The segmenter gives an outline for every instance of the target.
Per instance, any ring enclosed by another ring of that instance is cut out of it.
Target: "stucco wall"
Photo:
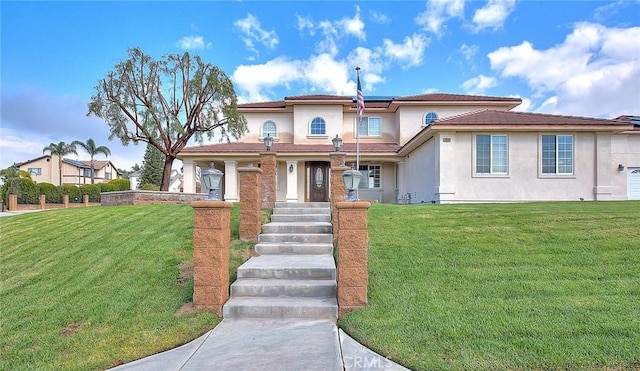
[[[407,156],[404,164],[401,164],[405,178],[405,185],[399,188],[399,197],[403,198],[407,194],[411,194],[411,203],[420,203],[423,201],[428,203],[435,199],[434,191],[436,186],[435,145],[435,138],[431,138],[421,146],[412,152]]]

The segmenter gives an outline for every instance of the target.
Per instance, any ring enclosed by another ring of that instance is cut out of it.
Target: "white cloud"
[[[450,19],[455,17],[462,18],[464,14],[464,8],[465,0],[429,0],[426,5],[427,9],[416,17],[415,22],[424,29],[437,35],[441,35],[444,27],[444,23]]]
[[[472,45],[470,46],[465,43],[460,47],[460,51],[464,57],[468,62],[472,61],[475,56],[479,51],[479,46],[477,45]]]
[[[397,44],[388,39],[383,39],[383,54],[386,56],[403,63],[403,68],[420,65],[422,62],[424,54],[430,40],[422,34],[415,33],[411,36],[404,37],[403,43]]]
[[[383,13],[375,11],[370,11],[370,16],[372,21],[379,24],[388,24],[390,21],[387,15]]]
[[[485,6],[476,10],[472,19],[473,25],[473,30],[477,32],[483,29],[489,28],[495,30],[501,29],[508,15],[515,9],[515,0],[489,0]]]
[[[323,92],[330,92],[339,95],[353,95],[355,91],[354,85],[349,82],[349,76],[347,75],[348,67],[345,62],[335,60],[331,55],[325,53],[313,57],[307,62],[304,68],[304,78],[307,82],[311,83],[312,91],[319,90]]]
[[[638,114],[640,110],[640,90],[637,85],[640,80],[640,37],[640,27],[620,28],[608,28],[602,25],[589,23],[580,23],[575,25],[573,32],[560,44],[545,50],[537,49],[529,42],[510,47],[502,47],[488,54],[492,69],[497,72],[504,78],[522,78],[534,91],[537,96],[547,99],[538,109],[539,111],[602,117],[611,117],[623,114]]]
[[[237,67],[232,76],[234,83],[238,86],[240,91],[247,93],[239,96],[239,100],[243,102],[255,102],[268,101],[270,98],[264,93],[264,89],[268,89],[280,85],[285,85],[300,79],[303,75],[301,74],[303,62],[296,60],[290,60],[280,57],[259,65],[241,65]]]
[[[278,45],[279,41],[278,36],[274,30],[268,31],[262,28],[261,24],[257,17],[252,14],[247,14],[246,18],[235,20],[234,25],[237,30],[242,33],[242,39],[246,47],[251,51],[258,54],[258,51],[255,44],[258,43],[269,49],[273,49]]]
[[[213,44],[211,42],[205,43],[203,36],[185,36],[179,40],[175,45],[180,48],[185,50],[210,48]]]
[[[298,14],[296,14],[297,26],[299,31],[303,32],[307,29],[311,36],[315,35],[314,23],[310,17],[303,17]]]
[[[522,100],[522,103],[518,106],[511,110],[513,111],[518,112],[530,112],[533,105],[533,103],[531,99],[523,97],[516,95],[512,95],[511,98],[518,98]]]
[[[0,168],[5,168],[16,162],[23,162],[41,156],[43,148],[51,143],[57,143],[63,141],[69,143],[75,140],[84,141],[91,138],[99,145],[107,146],[113,155],[106,158],[119,168],[128,169],[135,163],[141,164],[143,158],[144,146],[122,146],[117,138],[112,141],[108,140],[110,127],[99,118],[86,116],[88,103],[84,98],[73,96],[56,97],[39,88],[24,88],[18,91],[2,91],[2,117],[0,139]],[[83,151],[79,150],[79,159],[88,159]]]
[[[484,94],[487,89],[497,86],[497,79],[493,77],[489,77],[482,74],[466,81],[462,84],[462,88],[469,94],[478,95]]]

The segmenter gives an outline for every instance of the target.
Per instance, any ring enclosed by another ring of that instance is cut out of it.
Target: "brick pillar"
[[[331,209],[333,228],[334,242],[337,241],[339,233],[339,223],[337,222],[338,218],[336,206],[338,202],[346,201],[348,192],[345,187],[342,175],[345,171],[350,169],[344,163],[346,154],[342,152],[334,152],[330,154],[331,163],[330,198]]]
[[[264,209],[273,210],[276,199],[276,184],[277,168],[276,153],[270,151],[260,153],[260,159],[262,174],[262,203],[261,207]]]
[[[69,206],[69,195],[62,195],[62,198],[63,208],[68,208]]]
[[[84,206],[89,206],[89,196],[90,195],[86,194],[84,195],[83,196],[83,200]]]
[[[39,195],[39,205],[41,210],[43,210],[45,209],[46,201],[46,196],[44,194],[40,194],[42,195]]]
[[[240,168],[238,170],[240,181],[240,215],[239,236],[242,241],[257,241],[257,238],[261,231],[262,184],[262,169],[253,167],[251,164],[249,166]]]
[[[196,309],[202,309],[212,311],[222,316],[222,307],[229,297],[229,254],[230,232],[230,210],[233,204],[229,202],[219,201],[195,201],[190,204],[194,209],[194,227],[193,234],[194,256],[194,287],[193,302]]]
[[[11,194],[8,197],[8,208],[10,211],[14,211],[18,209],[17,195]]]
[[[338,202],[336,206],[338,211],[338,221],[340,231],[337,244],[337,274],[339,317],[353,310],[367,305],[367,297],[368,273],[367,269],[368,239],[368,222],[367,213],[370,206],[370,202]]]

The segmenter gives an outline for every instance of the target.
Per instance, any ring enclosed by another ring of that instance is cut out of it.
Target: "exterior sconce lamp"
[[[345,187],[348,190],[347,201],[357,201],[356,192],[363,174],[356,170],[354,170],[353,167],[349,170],[345,171],[342,175]]]
[[[339,138],[338,134],[336,134],[335,138],[332,139],[333,147],[334,145],[335,152],[339,152],[343,141],[341,138]]]
[[[263,138],[265,146],[266,146],[266,151],[271,151],[271,150],[273,143],[273,138],[269,135],[271,134],[266,134],[268,135]]]
[[[293,173],[294,169],[293,165],[292,163],[289,167],[289,172],[292,173]]]
[[[625,168],[623,164],[619,164],[618,166],[618,170],[620,171],[623,171]]]
[[[210,167],[206,170],[202,171],[201,176],[205,188],[208,189],[208,195],[207,200],[220,200],[217,196],[217,191],[220,187],[220,182],[224,174],[219,170],[216,169],[213,162],[210,162]]]

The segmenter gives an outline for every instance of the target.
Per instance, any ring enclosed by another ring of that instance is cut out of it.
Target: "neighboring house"
[[[168,192],[183,192],[183,177],[182,172],[176,169],[172,169],[170,177],[170,182]],[[130,190],[139,190],[139,180],[142,174],[141,170],[138,171],[133,172],[129,175],[130,185]]]
[[[58,155],[43,155],[43,156],[18,164],[19,169],[29,172],[33,181],[37,183],[47,182],[56,185],[60,185],[59,177]],[[62,181],[63,185],[74,185],[78,186],[86,184],[91,184],[91,162],[75,160],[67,158],[63,158],[62,163]],[[110,180],[120,178],[121,175],[115,165],[110,161],[104,161],[94,160],[94,181],[96,184],[110,181]]]
[[[344,141],[341,151],[346,153],[347,165],[355,164],[358,151],[363,178],[359,191],[359,199],[389,203],[509,202],[514,201],[640,199],[640,125],[633,116],[623,116],[614,120],[514,112],[510,111],[522,102],[514,98],[443,94],[439,93],[404,97],[365,97],[365,115],[356,141],[356,103],[353,97],[319,95],[286,97],[281,101],[241,104],[238,109],[247,119],[249,132],[237,142],[187,147],[178,156],[184,163],[184,192],[195,192],[197,167],[206,168],[211,161],[225,174],[222,192],[226,201],[238,201],[239,189],[237,169],[251,164],[258,165],[260,152],[266,150],[261,139],[268,134],[274,138],[273,150],[277,155],[276,200],[281,201],[324,201],[328,200],[329,153],[333,151],[331,140],[337,133]],[[321,184],[321,192],[317,192],[316,184]]]
[[[131,173],[130,173],[129,177],[130,183],[130,190],[135,190],[139,189],[139,180],[142,174],[142,170],[138,170]]]

